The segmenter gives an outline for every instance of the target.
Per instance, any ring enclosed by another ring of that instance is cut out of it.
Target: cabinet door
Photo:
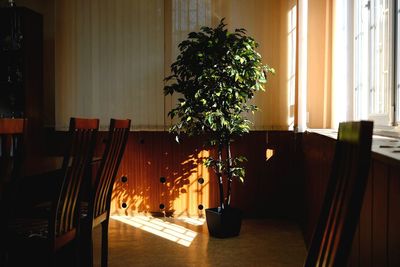
[[[24,65],[23,53],[24,41],[24,36],[22,32],[22,23],[23,19],[21,10],[16,8],[2,8],[0,11],[0,96],[0,117],[22,117],[24,114],[25,100],[23,84],[24,79],[23,75]]]
[[[29,9],[22,7],[12,7],[8,8],[0,8],[0,117],[23,117],[28,119],[27,135],[29,136],[25,146],[25,153],[29,155],[35,154],[41,150],[43,125],[42,120],[43,114],[42,110],[43,104],[43,50],[43,24],[41,15]]]
[[[43,24],[41,15],[29,9],[22,7],[14,7],[10,8],[1,8],[0,11],[0,110],[0,117],[25,117],[33,121],[37,121],[41,120],[42,114],[43,85],[42,56],[43,54],[42,49],[43,37],[42,30]]]

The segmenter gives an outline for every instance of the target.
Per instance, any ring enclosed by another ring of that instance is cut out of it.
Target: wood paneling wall
[[[174,211],[174,216],[185,215],[190,216],[203,215],[205,208],[218,206],[217,182],[214,173],[209,171],[202,163],[202,157],[216,154],[212,151],[202,148],[202,138],[184,138],[180,144],[176,143],[173,136],[165,132],[131,132],[126,150],[114,188],[112,206],[115,213],[130,215],[136,212],[160,212],[160,203],[165,205],[165,211]],[[234,182],[232,205],[240,208],[244,211],[246,216],[261,217],[271,217],[276,216],[293,217],[298,209],[293,208],[292,198],[296,197],[296,187],[290,166],[294,164],[294,152],[293,133],[276,131],[271,132],[257,131],[236,140],[233,145],[233,155],[246,155],[248,160],[245,164],[246,172],[245,184]],[[274,154],[267,162],[265,154],[267,148],[274,150]],[[166,181],[163,185],[160,181],[160,177],[165,177]],[[198,183],[199,178],[205,179],[203,184]],[[128,177],[127,182],[123,182],[122,176]],[[203,210],[199,209],[199,205],[203,206]],[[123,208],[123,202],[128,206]]]
[[[173,211],[174,216],[185,215],[194,216],[203,215],[206,208],[217,206],[218,201],[216,176],[203,166],[201,158],[214,152],[202,148],[203,142],[201,138],[184,138],[179,145],[173,136],[167,132],[131,132],[116,180],[112,198],[112,213],[131,215],[140,212],[150,212]],[[301,197],[300,180],[298,176],[294,175],[295,165],[295,135],[288,131],[256,131],[237,139],[233,145],[233,155],[244,155],[249,160],[245,163],[246,175],[244,185],[239,182],[234,182],[232,205],[241,208],[247,217],[274,217],[297,218],[300,214]],[[46,153],[53,155],[61,154],[64,148],[65,132],[48,132],[46,139],[50,150]],[[102,140],[106,136],[106,132],[101,132],[99,137],[96,155],[101,155],[103,145]],[[273,152],[273,156],[266,162],[266,148]],[[163,185],[160,181],[160,177],[165,177],[166,181]],[[205,179],[203,184],[198,183],[199,178]],[[161,211],[160,204],[164,204],[165,208]],[[203,205],[203,210],[199,210],[199,205]],[[127,181],[123,182],[123,177],[127,177]]]
[[[119,171],[114,188],[112,202],[113,211],[122,214],[130,215],[137,212],[148,212],[173,211],[178,215],[194,215],[203,213],[197,206],[202,205],[206,207],[215,202],[215,194],[210,189],[209,179],[210,175],[208,171],[202,164],[202,158],[210,153],[206,150],[201,148],[201,139],[184,138],[180,144],[175,143],[174,138],[164,132],[131,132],[126,149]],[[199,178],[205,179],[203,185],[198,182]],[[164,183],[160,182],[161,177],[166,178]],[[161,204],[165,205],[164,209],[159,208]],[[127,177],[126,183],[122,177]]]
[[[304,222],[303,227],[305,240],[308,245],[311,241],[313,230],[317,222],[318,218],[329,177],[333,158],[335,142],[331,141],[328,137],[305,133],[302,137],[302,152],[299,156],[299,161],[302,161],[301,165],[303,166],[304,178],[304,199],[305,203],[304,210]]]
[[[373,152],[368,184],[360,217],[358,229],[354,240],[353,249],[350,261],[348,266],[359,266],[363,267],[374,266],[400,266],[400,167],[400,163],[396,161]],[[329,176],[333,156],[334,152],[335,140],[330,138],[313,133],[305,133],[302,137],[302,148],[305,184],[304,196],[305,202],[305,214],[303,227],[306,243],[309,244],[313,229],[320,211],[322,201]]]

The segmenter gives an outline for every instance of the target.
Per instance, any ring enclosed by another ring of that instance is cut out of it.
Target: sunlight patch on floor
[[[158,236],[174,242],[184,246],[189,247],[194,239],[197,235],[197,233],[182,226],[157,218],[145,216],[111,216],[112,219],[116,220]]]
[[[200,226],[204,224],[205,220],[205,218],[201,218],[185,217],[181,217],[183,216],[176,218],[177,220],[196,226]]]

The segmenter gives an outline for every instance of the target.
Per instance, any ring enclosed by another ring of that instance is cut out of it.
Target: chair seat
[[[46,219],[34,218],[19,218],[8,222],[7,240],[8,254],[8,258],[6,266],[11,266],[15,267],[20,266],[47,266],[44,255],[45,255],[49,252],[51,248],[48,237],[48,222]]]
[[[45,202],[39,203],[24,213],[28,214],[26,215],[33,218],[48,218],[50,214],[51,210],[51,205],[53,204],[49,201],[47,201]]]
[[[38,239],[42,239],[46,240],[48,237],[48,220],[40,218],[18,218],[9,222],[10,235],[16,235],[20,239],[29,239],[33,238]]]
[[[33,207],[32,211],[29,211],[28,214],[30,215],[32,214],[34,218],[46,218],[49,216],[51,207],[51,202],[43,202],[38,204]],[[81,202],[80,205],[80,217],[81,219],[85,219],[87,217],[88,213],[88,202]]]

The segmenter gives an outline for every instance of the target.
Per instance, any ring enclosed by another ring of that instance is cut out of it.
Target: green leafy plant
[[[202,27],[200,31],[189,33],[188,38],[179,44],[180,53],[175,61],[171,66],[171,76],[164,78],[169,83],[164,88],[165,95],[177,93],[180,95],[177,106],[168,113],[171,118],[178,117],[178,121],[170,127],[170,131],[176,134],[177,140],[182,133],[190,136],[206,134],[208,144],[215,148],[217,152],[217,158],[207,157],[203,163],[214,170],[218,179],[221,209],[230,208],[232,182],[234,178],[244,181],[245,170],[241,165],[246,159],[242,156],[233,157],[231,153],[231,144],[236,136],[240,136],[250,131],[251,122],[246,118],[245,113],[258,110],[257,106],[249,104],[249,100],[253,98],[256,91],[264,91],[263,84],[267,82],[267,74],[275,72],[273,68],[262,64],[260,54],[255,50],[258,45],[253,38],[246,36],[246,29],[236,29],[233,33],[227,30],[223,18],[217,28]],[[227,180],[225,197],[223,181],[224,176]]]

